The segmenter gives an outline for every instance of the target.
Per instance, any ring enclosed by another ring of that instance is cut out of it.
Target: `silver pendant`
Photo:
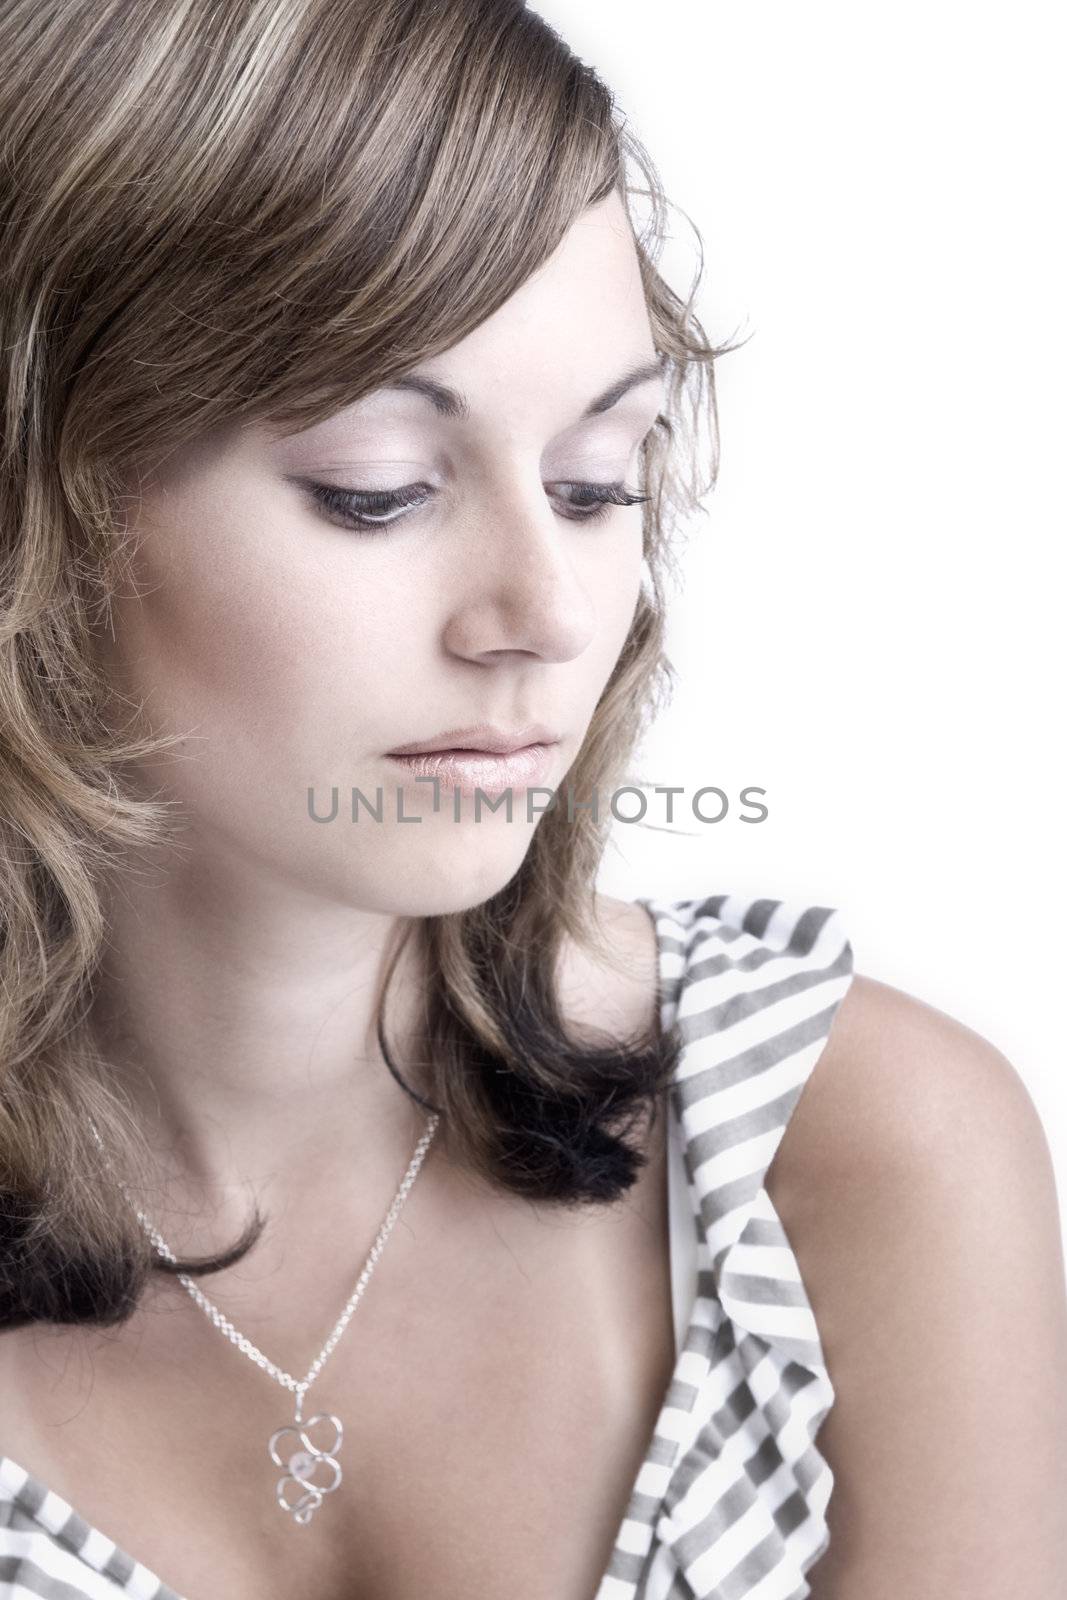
[[[276,1465],[286,1469],[277,1483],[276,1494],[279,1506],[291,1515],[298,1525],[307,1525],[327,1494],[335,1491],[341,1482],[342,1474],[336,1455],[342,1443],[343,1429],[341,1421],[334,1414],[318,1413],[304,1422],[300,1422],[298,1406],[297,1423],[284,1426],[275,1431],[269,1442],[269,1454]],[[328,1449],[316,1446],[309,1437],[309,1431],[321,1423],[331,1424],[335,1434],[333,1442]],[[293,1435],[297,1443],[292,1446],[287,1460],[278,1450],[278,1443],[286,1435]],[[295,1484],[298,1492],[297,1497],[293,1499],[288,1484]],[[322,1481],[324,1472],[331,1481]]]

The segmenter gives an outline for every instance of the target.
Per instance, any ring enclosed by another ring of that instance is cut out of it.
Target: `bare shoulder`
[[[811,1158],[817,1159],[822,1179],[839,1169],[845,1176],[858,1159],[879,1171],[905,1167],[912,1181],[939,1181],[951,1175],[954,1160],[972,1172],[979,1139],[992,1138],[1002,1156],[1050,1162],[1038,1116],[1020,1075],[998,1048],[967,1025],[917,998],[873,978],[856,974],[839,1008],[826,1045],[783,1136],[772,1171],[782,1193],[799,1182],[810,1193]]]
[[[836,1480],[829,1508],[830,1548],[812,1571],[814,1600],[886,1600],[904,1593],[954,1600],[990,1600],[1007,1592],[1034,1600],[1062,1591],[1067,1575],[1067,1309],[1056,1187],[1045,1131],[1018,1071],[990,1041],[928,1003],[858,974],[838,1010],[828,1041],[795,1109],[768,1175],[767,1187],[791,1242],[814,1311],[836,1397],[818,1441]]]

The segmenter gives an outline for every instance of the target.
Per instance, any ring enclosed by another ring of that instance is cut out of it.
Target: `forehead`
[[[255,467],[264,456],[306,466],[306,456],[348,458],[354,450],[400,446],[428,431],[454,430],[455,442],[475,444],[488,435],[536,449],[550,439],[612,442],[650,426],[664,402],[665,369],[654,343],[634,242],[622,203],[614,196],[581,216],[543,267],[492,315],[448,351],[422,361],[395,387],[383,386],[308,428],[292,431],[269,423],[221,424],[174,454],[154,473],[153,484],[173,490],[210,468],[227,467],[233,457],[247,457]],[[447,390],[459,403],[445,404],[426,395],[429,387]]]
[[[446,352],[418,363],[418,374],[460,391],[468,401],[472,420],[498,420],[516,413],[535,421],[541,410],[556,419],[561,411],[576,419],[594,396],[615,380],[627,365],[655,361],[656,354],[632,232],[621,200],[614,194],[578,218],[550,258],[497,311]],[[357,412],[368,415],[409,415],[418,407],[423,416],[429,408],[413,394],[382,388],[358,403]]]
[[[553,254],[500,308],[450,349],[416,363],[415,377],[378,388],[314,425],[291,432],[273,424],[257,424],[211,431],[211,458],[230,449],[293,452],[349,447],[364,442],[411,438],[411,428],[453,429],[471,442],[485,431],[507,438],[545,441],[581,427],[633,427],[635,416],[648,426],[663,402],[663,383],[648,380],[648,367],[664,372],[653,338],[632,231],[622,200],[615,193],[577,218]],[[590,403],[643,368],[646,379],[603,410],[603,422],[585,421]],[[463,404],[452,407],[427,401],[423,379],[454,393]]]

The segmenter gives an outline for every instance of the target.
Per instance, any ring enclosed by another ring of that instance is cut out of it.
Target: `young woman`
[[[858,975],[839,916],[827,908],[695,890],[682,902],[609,900],[594,890],[611,795],[670,677],[661,642],[670,530],[714,481],[713,347],[655,267],[666,213],[654,171],[595,74],[514,0],[9,0],[0,11],[4,280],[0,604],[0,1594],[87,1600],[416,1600],[888,1600],[1051,1600],[1066,1576],[1067,1324],[1053,1182],[1042,1130],[1017,1074],[989,1043],[915,999]]]

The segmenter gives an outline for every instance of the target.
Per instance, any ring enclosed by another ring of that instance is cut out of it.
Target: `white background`
[[[713,342],[752,336],[717,365],[722,456],[718,488],[685,535],[685,593],[675,597],[668,647],[680,681],[641,762],[648,782],[768,789],[766,823],[680,821],[687,833],[619,825],[600,886],[611,894],[683,898],[727,891],[836,906],[846,920],[858,970],[919,996],[987,1037],[1013,1062],[1041,1113],[1053,1156],[1067,1234],[1067,1154],[1061,637],[1067,454],[1067,261],[1063,220],[1067,134],[1057,7],[901,1],[881,9],[819,0],[540,0],[534,5],[607,80],[656,163],[669,195],[703,235],[706,275],[697,310]],[[696,248],[686,218],[674,212],[668,278],[687,293]]]

